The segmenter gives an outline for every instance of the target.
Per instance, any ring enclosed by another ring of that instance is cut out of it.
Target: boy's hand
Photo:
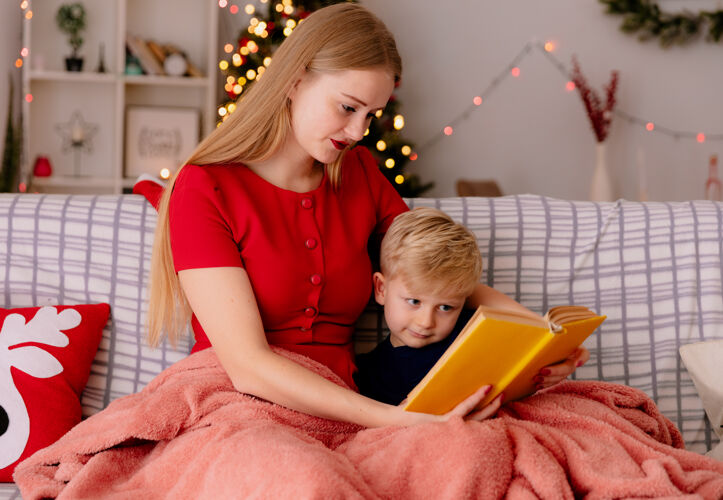
[[[550,365],[540,370],[539,374],[534,379],[536,390],[540,390],[551,386],[565,379],[573,373],[577,367],[582,366],[589,359],[590,355],[589,351],[583,347],[579,347],[570,357],[563,361],[554,365]]]

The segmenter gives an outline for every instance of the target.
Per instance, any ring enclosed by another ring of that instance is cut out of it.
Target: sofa
[[[723,340],[723,204],[703,201],[661,203],[568,201],[533,195],[489,197],[406,199],[410,207],[434,205],[474,231],[484,258],[484,281],[541,314],[554,305],[581,304],[608,316],[604,324],[585,343],[592,355],[588,363],[577,370],[575,377],[620,383],[644,390],[682,433],[687,448],[703,454],[718,445],[721,421],[713,425],[677,350],[683,345]],[[0,199],[0,298],[3,308],[106,302],[110,305],[110,317],[103,332],[81,400],[83,417],[95,414],[116,398],[140,391],[155,375],[190,353],[188,338],[175,347],[165,343],[153,350],[143,340],[147,306],[147,283],[156,213],[152,205],[139,195],[67,195],[1,194]],[[380,308],[371,302],[356,326],[356,351],[368,351],[386,334]],[[13,483],[0,484],[0,499],[21,498]]]

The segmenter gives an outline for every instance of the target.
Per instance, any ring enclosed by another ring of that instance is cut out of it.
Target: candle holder
[[[92,140],[98,129],[98,125],[89,123],[84,120],[82,114],[76,110],[71,116],[68,122],[55,125],[56,131],[60,134],[62,141],[62,153],[73,152],[74,162],[73,176],[77,177],[81,177],[81,167],[82,153],[92,153]]]

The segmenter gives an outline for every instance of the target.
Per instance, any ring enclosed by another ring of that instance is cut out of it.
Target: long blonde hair
[[[288,96],[296,80],[305,71],[319,71],[324,72],[381,67],[389,70],[397,83],[401,76],[401,60],[393,37],[381,20],[361,6],[350,3],[340,3],[317,10],[297,26],[289,37],[280,45],[263,77],[257,80],[247,93],[237,104],[237,109],[224,123],[205,138],[187,160],[185,164],[212,165],[262,161],[273,155],[284,143],[290,131],[291,117]],[[148,343],[153,346],[158,345],[166,334],[173,345],[185,330],[191,315],[191,310],[181,288],[174,268],[170,242],[169,219],[169,201],[180,167],[165,189],[161,198],[151,263],[149,310],[148,315]],[[338,185],[344,150],[334,163],[326,165],[327,174],[333,185]]]

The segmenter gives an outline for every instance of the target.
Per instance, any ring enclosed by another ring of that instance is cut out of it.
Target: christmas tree
[[[255,80],[261,77],[271,61],[275,50],[300,22],[312,12],[322,7],[341,2],[338,0],[261,0],[262,6],[258,11],[253,4],[246,5],[245,12],[250,16],[248,28],[239,35],[236,45],[229,43],[223,49],[228,56],[218,64],[226,79],[225,89],[227,100],[219,106],[218,112],[221,122],[234,112],[236,101],[242,97]],[[404,118],[398,111],[399,103],[393,94],[385,109],[377,113],[364,137],[359,144],[367,147],[375,156],[380,169],[403,197],[415,197],[432,187],[432,183],[422,184],[416,175],[405,173],[404,169],[408,161],[416,159],[412,143],[404,139],[400,132],[404,126]]]

